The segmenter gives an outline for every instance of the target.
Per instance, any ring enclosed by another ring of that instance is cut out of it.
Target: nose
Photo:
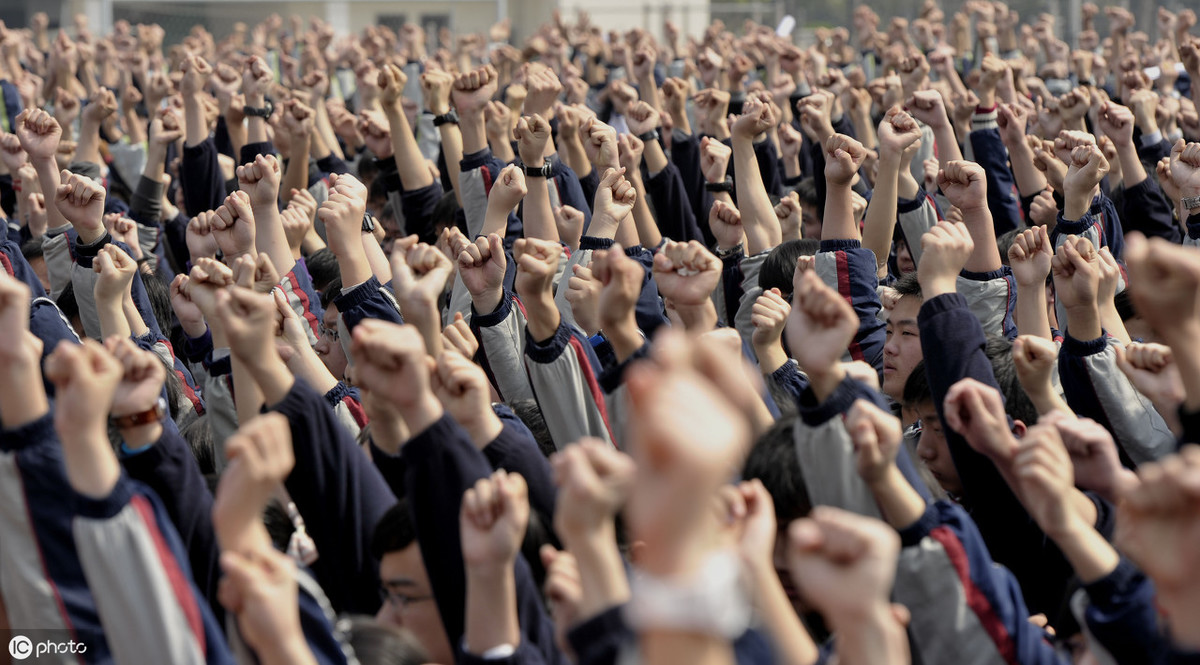
[[[324,355],[328,354],[329,350],[329,346],[326,340],[325,336],[319,337],[317,343],[313,346],[316,353],[320,355]]]
[[[918,456],[927,462],[932,461],[937,457],[936,447],[926,441],[926,434],[922,433],[922,434],[918,441],[916,449]]]
[[[393,610],[391,602],[385,600],[381,606],[375,617],[378,622],[384,625],[389,625],[402,627],[402,621],[398,613]]]

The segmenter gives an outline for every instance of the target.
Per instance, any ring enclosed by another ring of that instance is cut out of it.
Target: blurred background
[[[368,25],[386,25],[396,28],[408,22],[420,23],[431,36],[444,26],[455,32],[483,32],[500,18],[512,17],[514,41],[524,38],[558,9],[571,22],[579,9],[587,12],[599,27],[621,31],[640,26],[660,36],[664,20],[674,21],[685,34],[698,34],[714,20],[720,20],[737,32],[746,19],[774,26],[786,15],[795,16],[797,42],[803,45],[811,41],[814,28],[844,26],[851,28],[853,7],[868,3],[881,17],[884,24],[893,16],[911,19],[917,15],[924,0],[797,0],[764,1],[654,0],[427,0],[409,1],[345,0],[0,0],[0,18],[10,26],[26,26],[33,12],[47,11],[52,29],[78,12],[88,15],[93,28],[107,31],[113,20],[125,19],[133,23],[157,23],[166,29],[166,43],[175,43],[199,23],[219,39],[229,33],[235,21],[253,25],[271,14],[317,16],[331,23],[338,32],[356,31]],[[1043,11],[1058,16],[1059,36],[1072,43],[1080,0],[1007,0],[1027,23]],[[1098,6],[1123,5],[1135,14],[1139,29],[1154,31],[1156,9],[1161,6],[1175,11],[1188,7],[1200,11],[1200,0],[1169,0],[1160,4],[1146,0],[1098,1]],[[948,16],[958,9],[964,0],[941,0],[940,5]],[[1102,36],[1108,31],[1103,11],[1096,21]]]

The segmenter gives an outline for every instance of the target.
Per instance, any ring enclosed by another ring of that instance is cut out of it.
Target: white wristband
[[[691,632],[717,636],[732,640],[742,635],[750,625],[751,607],[742,583],[741,560],[737,553],[730,549],[709,555],[693,578],[687,581],[667,580],[635,570],[631,581],[632,599],[626,607],[625,616],[628,623],[635,631],[661,629]]]

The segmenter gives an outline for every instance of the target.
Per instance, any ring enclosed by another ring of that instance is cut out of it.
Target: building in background
[[[746,19],[775,26],[784,15],[792,15],[805,36],[815,27],[850,26],[855,5],[869,4],[882,17],[883,29],[892,16],[916,17],[925,0],[752,0],[740,1],[718,0],[515,0],[217,0],[0,0],[0,19],[12,26],[24,26],[35,11],[47,11],[52,29],[69,22],[74,13],[85,13],[94,27],[105,31],[113,20],[124,19],[134,23],[156,22],[166,29],[168,43],[181,39],[193,25],[201,24],[219,39],[230,32],[234,22],[257,23],[272,13],[320,17],[332,24],[339,33],[356,31],[368,25],[383,24],[396,28],[411,20],[425,27],[428,34],[436,35],[439,28],[447,27],[456,32],[485,32],[490,25],[504,17],[512,18],[514,39],[520,40],[559,9],[571,21],[578,10],[587,11],[593,22],[606,30],[624,31],[638,26],[660,35],[665,20],[672,20],[684,34],[698,34],[714,20],[720,19],[731,29],[738,32]],[[1059,16],[1059,32],[1074,32],[1065,17],[1076,11],[1080,0],[1006,0],[1028,22],[1043,11]],[[1161,5],[1173,10],[1195,4],[1195,0],[1169,0],[1160,4],[1135,0],[1096,0],[1098,5],[1125,5],[1135,14],[1140,29],[1154,32],[1156,10]],[[957,10],[965,0],[939,0],[947,15]],[[1104,35],[1107,21],[1102,13],[1096,22]]]

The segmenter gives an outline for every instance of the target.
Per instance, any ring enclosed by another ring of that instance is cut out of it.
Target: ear
[[[1014,419],[1011,430],[1013,435],[1018,439],[1022,439],[1025,435],[1027,430],[1027,426],[1022,420]]]

